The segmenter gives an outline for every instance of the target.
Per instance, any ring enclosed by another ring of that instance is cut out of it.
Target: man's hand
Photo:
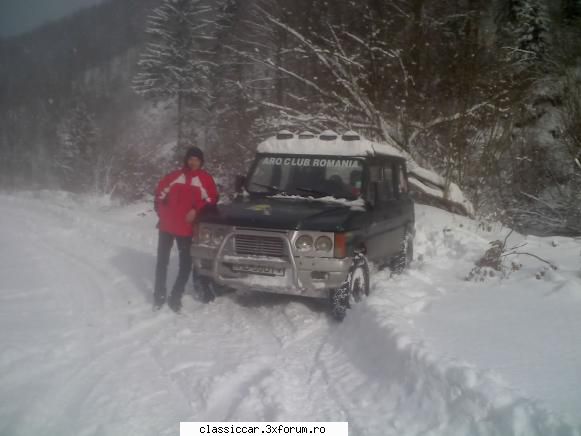
[[[186,221],[190,224],[192,224],[194,221],[196,217],[196,211],[197,210],[193,209],[189,211],[186,216]]]

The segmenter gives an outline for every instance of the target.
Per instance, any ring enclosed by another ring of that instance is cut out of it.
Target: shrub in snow
[[[534,254],[518,251],[527,244],[524,243],[507,249],[507,242],[512,233],[510,230],[504,241],[497,240],[490,242],[491,247],[475,262],[475,266],[469,273],[465,279],[469,281],[483,281],[487,278],[495,277],[506,278],[510,273],[521,269],[523,265],[514,259],[509,263],[506,261],[509,256],[514,256],[523,255],[532,257],[546,264],[545,270],[558,270],[556,265]],[[545,272],[543,272],[540,277],[537,272],[537,279],[541,279]]]
[[[538,280],[540,280],[546,277],[550,277],[551,270],[549,267],[545,267],[543,268],[535,274],[535,278]]]
[[[488,277],[494,277],[499,275],[504,276],[505,270],[503,266],[503,261],[504,243],[498,239],[490,243],[491,247],[486,251],[482,257],[475,262],[475,267],[470,272],[466,278],[466,280],[475,281],[483,281]]]

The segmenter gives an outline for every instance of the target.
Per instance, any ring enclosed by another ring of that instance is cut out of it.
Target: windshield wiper
[[[280,193],[281,191],[282,190],[278,187],[271,185],[263,184],[255,182],[250,182],[250,184],[265,188],[266,188],[272,191],[273,192]]]
[[[299,191],[310,193],[317,195],[321,197],[332,196],[330,193],[323,191],[309,188],[303,187],[295,187],[296,190]]]

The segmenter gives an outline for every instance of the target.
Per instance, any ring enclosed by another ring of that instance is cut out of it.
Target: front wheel
[[[216,283],[212,278],[202,276],[196,278],[194,282],[194,298],[204,303],[208,303],[212,301],[217,297],[219,297],[229,292],[229,289],[222,286]]]
[[[334,319],[341,322],[345,317],[347,309],[351,307],[351,300],[358,302],[365,296],[368,296],[370,287],[369,282],[369,267],[366,257],[362,254],[357,254],[353,261],[353,264],[349,272],[347,279],[339,288],[333,289],[330,293],[330,298],[331,314]]]

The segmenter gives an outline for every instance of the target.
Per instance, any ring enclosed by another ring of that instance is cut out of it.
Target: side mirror
[[[235,178],[234,186],[235,188],[235,192],[238,193],[242,193],[246,182],[246,177],[241,175],[237,175]]]

